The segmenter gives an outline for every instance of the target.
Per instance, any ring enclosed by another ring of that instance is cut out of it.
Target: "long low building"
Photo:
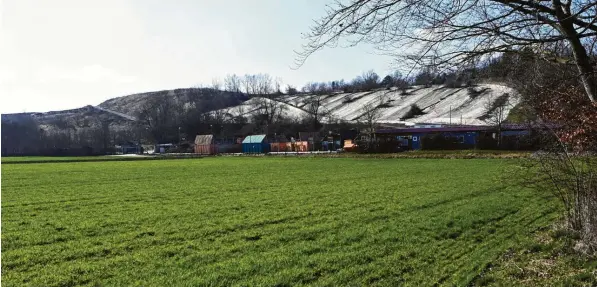
[[[411,150],[428,149],[442,149],[442,144],[447,145],[443,148],[477,148],[480,143],[485,143],[498,142],[498,134],[502,139],[506,137],[520,137],[530,134],[530,129],[522,125],[504,125],[500,129],[490,126],[455,126],[422,128],[412,128],[382,129],[375,132],[376,137],[381,141],[394,141],[403,149]]]

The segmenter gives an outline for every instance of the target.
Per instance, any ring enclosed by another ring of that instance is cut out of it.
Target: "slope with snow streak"
[[[441,86],[423,87],[411,87],[404,93],[396,89],[354,93],[341,93],[323,96],[321,111],[328,111],[333,118],[349,122],[356,121],[363,114],[362,107],[368,103],[379,103],[380,99],[385,99],[387,104],[380,108],[380,123],[461,123],[461,118],[463,124],[482,125],[487,123],[478,119],[487,113],[488,103],[505,94],[513,96],[515,92],[510,88],[502,85],[492,84],[483,84],[474,88],[478,91],[482,91],[478,96],[472,96],[467,88],[450,88]],[[311,95],[295,95],[293,96],[285,96],[279,99],[285,107],[284,115],[300,119],[308,114],[304,109]],[[242,104],[246,107],[244,113],[245,117],[257,109],[259,98],[254,98]],[[404,120],[404,116],[410,111],[412,105],[418,106],[426,114]],[[506,113],[517,103],[514,98],[510,96],[510,101],[506,109]]]
[[[91,106],[94,108],[102,111],[105,112],[121,117],[131,121],[137,121],[137,118],[134,117],[129,115],[114,111],[98,106]]]
[[[486,92],[475,98],[471,98],[466,88],[456,92],[447,98],[431,108],[423,109],[426,114],[416,118],[419,122],[448,123],[459,123],[462,117],[463,123],[468,124],[482,125],[487,123],[478,119],[487,113],[488,102],[494,101],[499,97],[505,94],[513,96],[515,91],[507,87],[499,85],[485,85],[481,88],[489,88]],[[510,110],[517,102],[514,97],[509,97],[509,103],[506,107],[506,115]]]
[[[250,119],[250,116],[256,114],[259,110],[259,106],[261,103],[261,101],[265,101],[269,102],[274,100],[259,97],[255,97],[251,99],[246,101],[241,105],[224,109],[219,111],[229,115],[233,117],[242,116]],[[276,101],[281,107],[284,117],[295,118],[302,118],[308,116],[308,112],[307,112],[302,109],[290,104]],[[215,113],[215,111],[211,113]]]

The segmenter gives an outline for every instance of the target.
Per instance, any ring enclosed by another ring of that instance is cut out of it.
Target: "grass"
[[[203,156],[196,154],[177,154],[174,153],[170,154],[145,155],[133,156],[116,156],[112,155],[90,156],[28,156],[2,157],[1,160],[2,164],[47,163],[86,162],[120,161],[156,160],[171,159],[176,159],[197,158]]]
[[[0,160],[2,164],[9,164],[32,163],[42,163],[65,162],[78,162],[87,161],[92,162],[96,161],[125,160],[130,160],[134,158],[132,157],[113,156],[107,155],[100,156],[23,156],[5,157],[1,157]]]
[[[137,286],[210,285],[226,286],[237,285],[287,286],[294,285],[341,286],[357,285],[394,286],[466,285],[478,279],[481,272],[508,249],[528,243],[531,233],[550,224],[554,220],[556,201],[531,191],[512,187],[499,181],[497,175],[513,161],[497,160],[457,160],[408,159],[392,160],[336,158],[251,158],[239,157],[149,161],[16,164],[2,166],[2,282],[4,286],[54,286],[99,285]]]
[[[10,157],[1,157],[0,160],[3,162],[31,162],[62,161],[66,161],[77,160],[82,161],[102,159],[109,158],[111,159],[119,157],[109,156],[81,156],[77,157],[71,156],[12,156]]]
[[[490,150],[474,150],[422,150],[408,151],[396,153],[362,153],[348,152],[337,154],[329,154],[305,155],[303,156],[324,157],[337,157],[360,158],[397,159],[395,158],[426,159],[514,159],[527,158],[532,154],[527,151],[512,151]]]
[[[475,280],[475,285],[480,286],[597,286],[597,257],[593,255],[580,253],[574,248],[579,238],[578,234],[565,229],[560,226],[555,225],[549,228],[539,230],[533,235],[534,240],[508,250]]]

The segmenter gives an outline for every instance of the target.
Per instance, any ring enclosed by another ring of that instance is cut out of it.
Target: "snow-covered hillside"
[[[270,102],[274,100],[263,98],[255,97],[244,102],[240,105],[224,109],[218,111],[214,111],[213,113],[222,112],[226,114],[230,117],[236,117],[240,115],[247,117],[253,114],[258,112],[259,106],[263,104],[263,101]],[[285,99],[279,99],[281,100],[274,103],[281,107],[279,108],[283,113],[284,117],[299,119],[308,116],[308,113],[302,109],[298,106],[286,103]]]
[[[509,99],[506,109],[506,113],[516,104],[515,93],[512,89],[502,85],[490,84],[482,84],[470,89],[465,87],[459,88],[449,88],[441,86],[423,87],[412,87],[404,92],[396,89],[354,93],[341,93],[323,96],[321,110],[327,111],[333,118],[351,122],[357,121],[363,114],[363,106],[370,102],[377,106],[383,101],[382,105],[378,109],[380,113],[379,123],[446,123],[476,125],[482,125],[487,123],[481,118],[487,114],[489,105],[499,98],[507,94]],[[286,106],[284,115],[299,118],[308,114],[305,108],[309,101],[310,95],[283,96],[279,100],[282,105]],[[247,117],[258,111],[260,98],[253,98],[239,106],[230,108],[225,111],[234,116],[241,114]],[[408,119],[407,114],[414,104],[425,113]]]

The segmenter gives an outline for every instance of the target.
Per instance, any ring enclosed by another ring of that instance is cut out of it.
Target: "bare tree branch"
[[[316,22],[304,36],[306,41],[301,50],[296,53],[296,68],[300,67],[313,53],[326,47],[353,46],[362,43],[371,43],[382,53],[395,56],[399,64],[410,66],[422,66],[435,65],[439,69],[447,69],[478,58],[490,58],[503,52],[518,51],[524,48],[536,51],[544,51],[546,47],[562,46],[571,51],[567,61],[576,65],[587,96],[593,102],[597,101],[597,80],[595,76],[595,40],[597,33],[597,12],[595,0],[572,0],[564,2],[557,0],[466,0],[454,1],[432,0],[339,0],[327,7],[326,14]]]

